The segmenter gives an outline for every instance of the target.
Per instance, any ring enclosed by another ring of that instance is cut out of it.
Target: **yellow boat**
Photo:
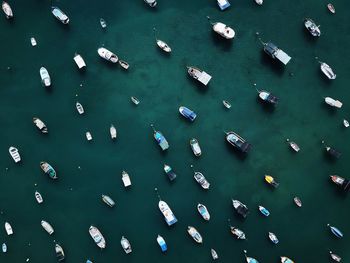
[[[279,186],[279,183],[276,182],[273,177],[269,175],[265,175],[265,181],[269,184],[276,188],[277,187]]]

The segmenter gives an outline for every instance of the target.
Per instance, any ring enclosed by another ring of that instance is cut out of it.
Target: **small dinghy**
[[[247,256],[247,252],[245,249],[244,252],[246,260],[247,263],[259,263],[256,259],[251,257]]]
[[[195,112],[188,108],[184,106],[180,106],[179,109],[180,114],[192,122],[196,119],[197,115]]]
[[[86,135],[86,139],[89,141],[91,141],[93,139],[91,134],[88,130],[85,134]]]
[[[279,183],[275,181],[275,180],[272,176],[268,175],[265,175],[264,178],[267,183],[275,188],[277,188],[279,185]]]
[[[167,250],[167,245],[163,237],[159,235],[158,235],[156,240],[161,249],[162,252],[166,252]]]
[[[173,181],[177,176],[176,174],[169,165],[165,164],[164,165],[164,171],[168,177],[170,181]]]
[[[217,253],[212,247],[211,251],[211,255],[213,260],[215,260],[219,258]]]
[[[45,67],[41,67],[40,70],[39,70],[42,83],[45,87],[49,87],[51,84],[51,79],[49,74],[46,68]]]
[[[270,104],[275,105],[277,104],[279,99],[271,93],[267,91],[263,90],[259,91],[260,90],[257,90],[259,94],[259,98],[263,101]]]
[[[228,0],[217,0],[217,3],[220,8],[221,12],[222,11],[228,8],[229,6],[230,8],[230,4]]]
[[[263,4],[263,0],[255,0],[255,3],[259,5],[262,5]]]
[[[327,225],[330,229],[333,234],[338,238],[342,238],[343,236],[343,234],[339,229],[335,227],[330,225],[331,224],[327,224]]]
[[[108,26],[107,25],[106,21],[102,18],[100,18],[100,21],[99,19],[101,27],[104,29]]]
[[[224,100],[222,102],[225,107],[225,108],[230,109],[231,107],[231,105],[228,101]]]
[[[342,259],[339,255],[335,254],[331,251],[329,251],[331,259],[335,261],[336,262],[341,262],[341,258]]]
[[[63,249],[59,244],[55,244],[55,250],[56,256],[58,261],[63,261],[65,259],[65,255]]]
[[[155,7],[157,5],[157,1],[155,0],[144,0],[145,4],[146,3],[151,7]]]
[[[323,72],[325,76],[326,75],[328,79],[332,80],[336,78],[336,74],[335,74],[330,66],[324,62],[319,61],[320,65],[320,68],[322,72]]]
[[[5,228],[7,235],[12,235],[14,233],[11,225],[9,224],[11,223],[5,222]]]
[[[111,139],[116,139],[117,137],[117,131],[114,125],[112,124],[111,123],[110,129],[110,133]]]
[[[277,237],[274,233],[270,232],[269,231],[268,236],[272,243],[277,244],[279,243],[279,241]]]
[[[136,105],[138,105],[140,102],[141,101],[137,98],[133,96],[130,97],[130,98],[132,102]]]
[[[326,103],[327,104],[333,107],[337,108],[341,108],[342,106],[342,102],[341,102],[338,100],[336,100],[330,97],[325,97],[324,99]]]
[[[262,206],[258,206],[259,210],[261,213],[262,214],[267,217],[268,215],[269,217],[270,213],[266,208]]]
[[[287,142],[290,146],[295,152],[299,152],[300,151],[300,147],[295,142],[291,141],[289,140],[291,139],[286,139]]]
[[[171,53],[172,50],[169,45],[165,42],[157,38],[156,33],[156,28],[153,28],[154,33],[157,46],[162,50],[167,53]]]
[[[36,200],[39,204],[43,203],[44,200],[43,199],[42,195],[37,191],[35,191],[35,196]]]
[[[305,18],[304,21],[305,28],[308,30],[311,35],[315,37],[319,37],[321,34],[321,32],[319,28],[320,27],[319,25],[317,26],[315,22],[311,19],[309,18]]]
[[[3,1],[2,4],[2,9],[7,19],[9,19],[13,18],[13,12],[9,4],[5,1]]]
[[[33,47],[37,45],[37,42],[35,38],[33,37],[31,37],[30,40],[31,44]]]
[[[345,128],[348,128],[349,126],[349,121],[348,121],[345,119],[343,119],[343,124]]]
[[[47,127],[44,122],[39,119],[40,118],[33,117],[33,122],[42,133],[47,134],[48,132],[48,131]]]
[[[293,263],[295,262],[290,259],[290,258],[283,256],[281,256],[281,263]]]
[[[224,24],[220,22],[213,22],[215,23],[210,22],[210,18],[208,15],[207,18],[212,26],[213,31],[220,35],[221,36],[226,39],[233,39],[235,36],[235,31],[231,28]]]
[[[330,3],[328,3],[327,6],[328,10],[333,14],[335,14],[336,11],[335,10],[334,6]]]
[[[167,150],[169,148],[169,144],[168,142],[161,132],[156,130],[157,129],[155,129],[153,124],[151,124],[151,126],[153,130],[153,136],[156,141],[163,151]]]
[[[188,234],[192,237],[194,241],[200,244],[204,242],[203,241],[202,237],[198,231],[196,230],[197,229],[191,226],[188,226],[187,230]]]
[[[128,239],[127,239],[123,236],[122,235],[121,241],[121,245],[126,254],[128,254],[132,252],[131,244],[130,243]]]
[[[5,253],[7,252],[7,247],[6,243],[3,243],[2,246],[2,252]]]
[[[201,150],[199,143],[197,140],[198,139],[192,138],[190,141],[190,145],[193,152],[196,157],[201,156],[202,151]]]
[[[46,232],[50,235],[52,235],[54,233],[54,229],[53,228],[47,221],[43,220],[41,221],[41,225]]]
[[[81,103],[77,102],[76,103],[76,108],[78,112],[80,115],[84,113],[84,109]]]
[[[125,188],[129,187],[130,185],[131,187],[131,182],[129,174],[125,171],[122,171],[122,180]]]
[[[129,68],[129,65],[126,61],[120,60],[118,62],[121,67],[126,70]]]
[[[9,152],[11,156],[15,162],[16,163],[20,162],[21,160],[21,158],[19,152],[17,148],[13,146],[10,146],[9,148]]]
[[[205,205],[199,203],[197,206],[197,209],[200,214],[203,218],[204,220],[209,221],[210,219],[210,215],[208,211],[208,210]]]
[[[107,49],[103,47],[99,47],[97,51],[100,57],[112,63],[117,63],[119,59],[118,59],[117,55],[116,55]]]
[[[49,178],[53,179],[57,179],[58,178],[56,172],[52,166],[48,163],[44,161],[43,161],[41,162],[40,163],[40,167],[45,174],[49,176]]]
[[[299,207],[302,207],[302,203],[300,198],[298,197],[294,197],[293,200],[295,204]]]
[[[51,9],[52,14],[61,22],[64,24],[68,24],[70,20],[69,19],[67,15],[61,10],[58,7],[52,6]]]
[[[84,60],[80,54],[76,53],[75,54],[73,58],[79,69],[81,69],[87,66],[86,65],[86,64]]]
[[[106,195],[103,195],[102,193],[102,201],[110,207],[113,207],[115,204],[114,200],[110,197]]]

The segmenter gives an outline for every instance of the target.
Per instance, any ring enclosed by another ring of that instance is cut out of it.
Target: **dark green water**
[[[65,248],[67,262],[85,262],[88,257],[95,262],[211,262],[210,248],[216,248],[221,262],[244,262],[243,249],[261,262],[279,262],[279,256],[285,255],[297,262],[329,262],[328,249],[332,250],[343,257],[343,262],[349,262],[349,199],[340,194],[328,178],[329,173],[349,177],[349,131],[342,126],[342,118],[350,119],[349,96],[350,20],[346,1],[334,1],[337,13],[332,16],[326,8],[327,2],[318,0],[275,1],[267,0],[261,8],[251,0],[231,0],[231,9],[220,13],[215,1],[159,1],[157,9],[151,9],[141,1],[60,1],[55,3],[71,17],[70,26],[64,26],[52,17],[49,0],[10,1],[16,17],[11,23],[1,15],[0,106],[1,135],[0,178],[0,243],[7,242],[8,254],[0,254],[0,263],[32,262],[55,262],[54,239]],[[285,68],[265,56],[255,34],[258,30],[265,41],[272,40],[293,58]],[[252,151],[243,159],[225,143],[223,130],[235,130],[253,144]],[[108,64],[97,56],[96,49],[103,44],[131,64],[129,72]],[[214,35],[205,15],[234,27],[237,35],[231,43]],[[155,186],[174,211],[179,221],[174,227],[168,228],[157,206],[158,200],[154,192]],[[208,87],[203,89],[187,76],[186,65],[198,66],[214,76]],[[281,98],[278,106],[273,112],[258,102],[253,83],[259,88],[269,90]],[[88,229],[91,224],[97,226],[107,239],[107,249],[100,251],[89,236]],[[306,15],[321,24],[322,36],[313,40],[303,27],[303,19]],[[153,139],[150,122],[163,132],[171,145],[164,155]],[[190,166],[192,162],[211,182],[211,189],[206,193],[195,183]],[[237,198],[248,205],[251,213],[244,222],[233,213],[231,198]],[[337,72],[337,80],[330,82],[326,81],[314,56],[327,62]],[[167,57],[156,47],[152,30],[156,26],[160,37],[173,47],[173,53]],[[330,161],[324,154],[321,138],[344,153],[338,161]],[[38,166],[44,159],[56,168],[59,178],[56,182],[45,177]],[[178,115],[178,108],[183,104],[195,110],[199,117],[191,124]],[[41,65],[49,70],[53,84],[51,93],[41,86],[39,72]],[[231,235],[227,223],[229,217],[233,224],[246,232],[249,240],[240,242]],[[188,225],[195,226],[203,236],[204,244],[198,245],[185,233]],[[325,95],[343,100],[343,109],[330,110],[323,102]],[[193,136],[199,140],[204,154],[199,158],[194,158],[188,143]],[[36,115],[47,123],[49,130],[48,136],[41,135],[31,121]],[[205,204],[211,213],[211,221],[203,222],[195,208],[198,202]],[[86,73],[79,72],[72,59],[75,52],[80,52],[87,64]],[[163,172],[163,163],[169,163],[179,175],[172,185]],[[17,166],[7,153],[11,144],[20,150],[23,162]],[[272,174],[280,183],[280,187],[272,191],[263,181],[263,174]],[[121,183],[121,172],[124,168],[132,177],[132,188],[126,191]],[[122,234],[132,242],[133,254],[125,255],[120,245]],[[163,256],[156,242],[156,234],[161,234],[168,243],[169,251]],[[329,233],[328,222],[344,231],[344,239],[338,240]],[[49,236],[39,225],[43,218],[55,227],[54,236]],[[295,155],[285,142],[286,137],[295,140],[303,150]],[[102,193],[110,195],[117,203],[112,210],[99,199]],[[112,122],[118,128],[118,139],[113,143],[109,136],[109,127]],[[267,238],[267,231],[276,233],[281,243],[274,247]],[[270,210],[271,216],[264,219],[256,208],[260,203]],[[5,221],[10,222],[15,232],[14,236],[7,236],[3,227]],[[80,117],[75,108],[76,99],[83,104],[86,114]],[[41,206],[36,203],[34,196],[36,190],[40,191],[45,201]],[[300,210],[291,201],[296,194],[304,201]],[[137,96],[142,101],[138,108],[130,103],[130,96]],[[221,102],[224,98],[232,103],[232,110],[226,111]],[[101,16],[109,23],[104,32],[98,23]],[[87,142],[84,135],[87,130],[91,131],[94,142]],[[39,45],[32,48],[28,39],[34,35]]]

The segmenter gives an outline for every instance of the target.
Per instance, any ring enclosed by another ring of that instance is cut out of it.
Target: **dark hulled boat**
[[[337,185],[346,192],[350,190],[350,182],[349,180],[339,176],[335,175],[330,175],[330,177],[333,183],[335,183]]]
[[[240,151],[245,153],[249,151],[251,147],[251,144],[247,142],[241,137],[239,135],[232,131],[228,132],[224,132],[226,133],[226,139],[231,145],[240,150]]]
[[[259,97],[260,99],[265,102],[270,104],[275,105],[277,104],[279,99],[271,93],[267,91],[263,90],[259,91],[258,89]]]
[[[237,213],[244,218],[246,218],[247,215],[249,211],[246,205],[237,200],[232,199],[232,204]]]

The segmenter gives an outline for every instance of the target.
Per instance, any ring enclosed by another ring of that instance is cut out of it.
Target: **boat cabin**
[[[276,59],[276,58],[280,61],[285,65],[290,61],[291,57],[283,51],[276,46],[276,45],[271,42],[267,42],[269,43],[264,43],[264,50],[268,55],[274,59]]]

